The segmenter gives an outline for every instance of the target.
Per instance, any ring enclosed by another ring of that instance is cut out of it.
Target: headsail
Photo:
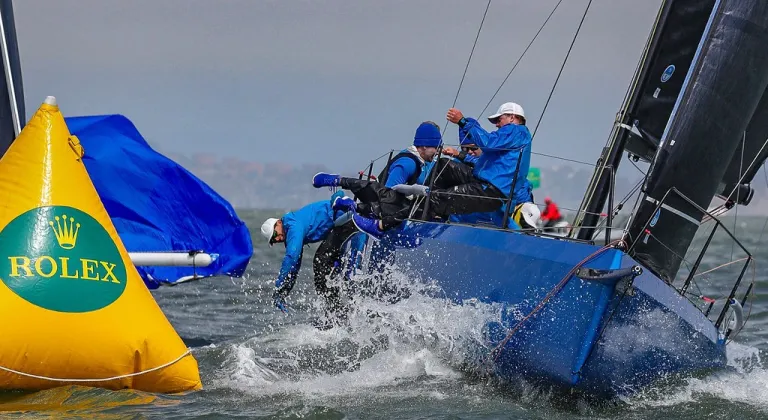
[[[673,280],[704,215],[685,199],[670,190],[674,188],[700,208],[706,208],[714,196],[768,85],[768,52],[765,48],[768,37],[768,4],[763,0],[719,0],[710,18],[690,70],[683,85],[683,90],[677,101],[644,185],[645,194],[630,225],[631,255],[669,283]]]
[[[12,0],[0,0],[0,23],[2,27],[0,31],[0,45],[3,75],[0,79],[0,157],[2,157],[21,130],[25,123],[25,113],[23,87],[19,54],[12,3]]]
[[[137,267],[148,288],[156,288],[163,283],[172,284],[190,279],[219,275],[239,277],[244,273],[253,251],[249,230],[228,202],[198,178],[176,163],[152,149],[131,122],[122,115],[67,117],[66,122],[72,134],[78,137],[85,150],[84,164],[128,252],[187,251],[202,250],[217,257],[208,267]]]

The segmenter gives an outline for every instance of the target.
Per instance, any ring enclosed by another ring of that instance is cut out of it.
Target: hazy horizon
[[[451,106],[487,2],[439,1],[344,2],[340,1],[246,1],[208,2],[201,0],[130,1],[64,0],[55,2],[28,0],[14,3],[27,111],[30,116],[48,94],[57,97],[65,116],[121,113],[130,119],[157,150],[185,154],[204,153],[259,162],[319,163],[342,169],[356,167],[387,150],[409,145],[418,122],[432,119],[444,127],[446,110]],[[593,2],[534,142],[534,151],[593,163],[605,143],[661,1],[640,2],[623,0]],[[482,116],[478,116],[557,1],[530,2],[509,0],[492,2],[456,105],[468,115],[482,118],[510,99],[524,105],[530,127],[534,128],[588,0],[563,2],[518,67]],[[449,126],[445,140],[454,141],[456,126]],[[547,158],[534,156],[533,165],[544,165]]]

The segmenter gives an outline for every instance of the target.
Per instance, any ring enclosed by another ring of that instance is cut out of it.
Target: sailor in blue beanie
[[[433,122],[429,121],[420,124],[415,133],[413,146],[418,147],[437,148],[441,141],[441,135],[439,126]]]
[[[351,191],[362,204],[358,206],[357,211],[381,219],[385,229],[395,226],[408,217],[412,201],[405,195],[391,189],[395,185],[403,184],[408,185],[423,184],[426,180],[438,147],[443,142],[439,126],[431,121],[425,121],[418,126],[414,135],[413,145],[401,151],[388,162],[377,178],[369,180],[362,180],[355,178],[342,177],[336,174],[320,173],[316,174],[313,179],[313,186],[317,188],[326,187],[335,188],[339,187]]]

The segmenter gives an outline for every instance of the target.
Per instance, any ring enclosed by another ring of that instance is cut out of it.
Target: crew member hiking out
[[[346,214],[355,208],[354,199],[345,197],[341,191],[336,191],[329,200],[323,200],[309,204],[295,211],[286,213],[281,219],[269,218],[261,225],[261,232],[271,246],[276,243],[285,243],[286,252],[275,285],[273,299],[275,306],[282,311],[288,313],[285,299],[293,287],[300,269],[304,245],[324,241],[317,249],[313,262],[314,280],[317,293],[325,298],[329,310],[337,316],[344,317],[344,311],[340,299],[340,290],[336,287],[327,287],[327,281],[334,268],[335,264],[340,258],[340,248],[344,240],[356,230]]]
[[[453,157],[456,161],[461,162],[471,167],[474,166],[482,152],[475,144],[469,142],[468,133],[459,127],[458,134],[460,150],[450,147],[444,147],[443,152],[444,155]],[[501,226],[504,214],[503,210],[491,212],[477,212],[465,214],[453,214],[449,216],[449,221],[455,223],[462,223],[476,225],[482,225]]]
[[[451,214],[468,214],[478,212],[494,212],[500,210],[511,191],[515,172],[517,171],[517,178],[512,196],[514,203],[532,202],[531,186],[527,178],[530,162],[531,135],[525,124],[524,109],[516,103],[508,102],[500,106],[497,112],[487,118],[499,129],[490,133],[484,130],[477,121],[471,118],[465,118],[460,110],[453,108],[449,109],[446,118],[457,125],[468,134],[466,144],[473,144],[480,148],[482,152],[472,167],[454,160],[441,161],[435,175],[434,190],[428,193],[430,214],[429,219],[437,217],[446,221]],[[381,236],[386,227],[383,223],[355,214],[353,220],[360,229],[375,237]]]
[[[444,147],[443,152],[444,155],[452,157],[458,161],[473,167],[482,153],[475,143],[471,143],[467,132],[461,128],[459,128],[459,139],[460,151],[452,147]]]
[[[320,173],[316,174],[313,179],[314,188],[329,187],[334,188],[339,187],[352,192],[361,203],[356,210],[360,213],[381,219],[386,228],[394,227],[409,216],[411,202],[406,195],[398,192],[390,188],[396,185],[410,185],[423,183],[431,167],[431,164],[441,140],[440,128],[434,122],[426,121],[419,125],[414,136],[413,145],[401,151],[389,161],[380,174],[377,181],[343,177],[336,174]]]

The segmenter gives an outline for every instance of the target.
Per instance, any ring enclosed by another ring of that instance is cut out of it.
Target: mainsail
[[[3,74],[0,78],[0,157],[2,157],[21,130],[25,123],[25,113],[23,87],[19,54],[12,3],[12,0],[0,0],[0,23],[2,27],[0,31],[0,44]]]
[[[224,275],[239,277],[243,275],[253,251],[249,230],[229,203],[211,188],[184,168],[151,148],[131,122],[122,115],[73,117],[65,119],[71,133],[77,137],[85,150],[84,164],[128,252],[176,251],[204,251],[215,256],[214,262],[206,267],[137,267],[146,284],[153,289],[164,283],[174,283],[211,276]]]
[[[715,3],[715,0],[665,0],[661,7],[647,43],[644,54],[620,113],[610,139],[598,163],[598,167],[574,226],[584,226],[577,231],[579,239],[591,239],[612,185],[611,171],[602,167],[607,166],[615,173],[625,150],[642,159],[651,162],[682,86]]]
[[[742,143],[749,124],[768,85],[768,52],[765,47],[768,37],[768,3],[763,0],[723,0],[717,2],[709,20],[690,69],[683,84],[682,92],[677,100],[644,184],[645,193],[630,225],[629,234],[631,242],[630,255],[668,282],[673,280],[704,215],[698,208],[706,208],[714,197],[738,146]]]
[[[644,225],[653,216],[657,203],[673,187],[703,208],[707,208],[715,195],[733,204],[748,205],[754,192],[749,184],[768,156],[768,96],[762,78],[767,70],[762,67],[766,52],[757,45],[764,41],[761,22],[764,5],[758,1],[717,0],[666,0],[662,5],[644,54],[611,137],[601,157],[575,224],[580,239],[592,239],[611,187],[612,177],[626,151],[631,157],[653,163],[643,186],[644,197],[630,230],[634,256],[669,281],[675,276],[680,262],[703,215],[683,199],[670,197],[658,216],[669,210],[678,216],[663,217],[670,225],[662,224],[655,217],[649,230]]]

